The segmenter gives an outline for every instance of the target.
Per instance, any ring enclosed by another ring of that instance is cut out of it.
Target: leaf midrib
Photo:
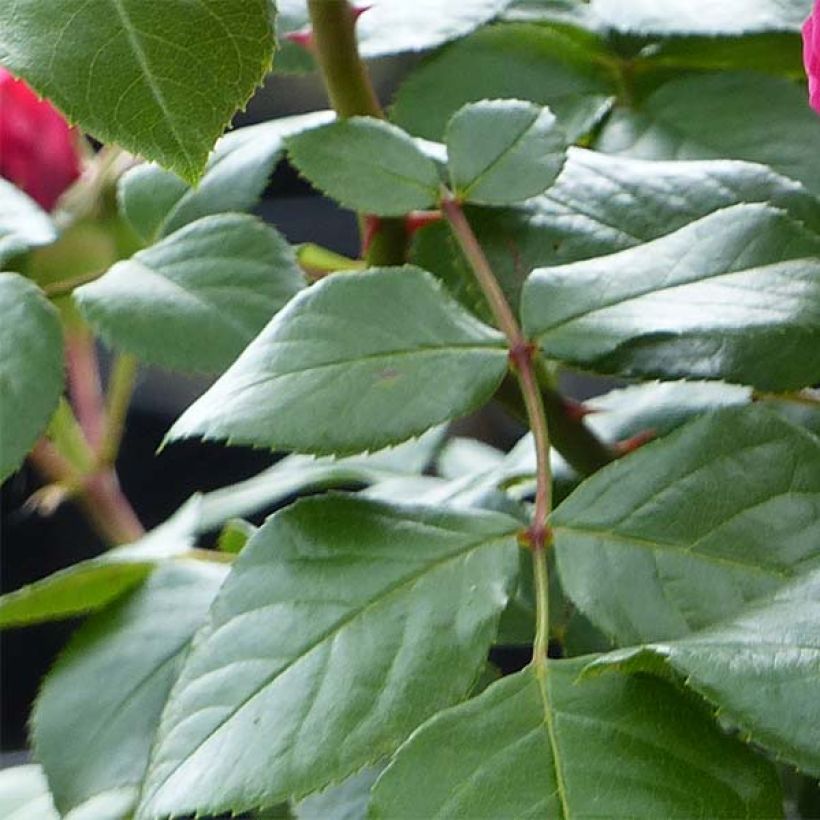
[[[691,279],[660,287],[652,287],[617,298],[612,301],[585,308],[536,333],[538,339],[545,339],[556,332],[575,322],[587,320],[604,311],[620,307],[647,297],[679,289],[691,287],[716,279],[741,275],[753,276],[765,273],[768,268],[775,268],[785,264],[803,261],[810,262],[812,257],[800,256],[737,270],[723,270],[697,276]],[[532,280],[542,288],[549,284],[548,275]],[[591,260],[582,261],[559,267],[568,267],[572,265],[589,265]],[[650,240],[649,245],[653,241],[663,241],[674,234],[669,234],[656,240]],[[619,252],[624,253],[634,252],[638,247],[632,247]]]
[[[192,157],[179,133],[164,96],[150,68],[147,57],[139,41],[139,33],[135,27],[125,7],[124,0],[110,0],[113,7],[122,24],[123,29],[150,92],[163,114],[172,135],[190,168],[194,168],[197,164]]]
[[[251,382],[236,387],[233,392],[238,392],[252,389],[271,381],[288,376],[297,376],[336,367],[349,367],[356,364],[384,359],[442,354],[452,351],[475,352],[487,352],[492,351],[503,354],[505,349],[501,345],[487,343],[483,345],[477,344],[450,344],[438,347],[420,347],[381,353],[371,353],[354,358],[332,361],[291,370],[277,371],[270,372]]]
[[[512,532],[494,536],[478,542],[471,542],[463,549],[423,566],[422,571],[416,571],[380,591],[378,596],[337,621],[332,626],[325,630],[286,664],[267,677],[229,713],[223,717],[217,725],[165,774],[163,778],[141,802],[146,803],[153,799],[186,761],[192,759],[195,754],[232,720],[253,700],[325,642],[332,636],[336,635],[374,607],[382,604],[391,597],[413,585],[426,576],[451,563],[480,550],[496,544],[501,545],[515,535],[513,530]],[[185,720],[189,720],[201,711],[207,710],[211,706],[205,706],[190,714],[170,728],[175,729]],[[220,624],[220,628],[231,622],[233,618]],[[202,679],[202,675],[192,680],[195,682]],[[244,616],[248,612],[243,612],[234,617]]]
[[[504,148],[487,164],[478,173],[473,179],[464,186],[461,192],[464,197],[468,198],[475,188],[483,183],[485,179],[508,155],[512,153],[527,136],[538,120],[538,114],[536,114],[515,137],[513,141]]]
[[[542,709],[544,716],[544,725],[546,729],[548,742],[550,747],[556,782],[556,787],[561,809],[563,820],[570,820],[569,802],[564,777],[561,755],[553,718],[553,708],[547,678],[549,674],[548,661],[541,661],[541,668],[535,663],[532,668],[542,705]]]
[[[625,544],[652,552],[667,553],[680,557],[689,556],[697,560],[727,566],[731,568],[767,576],[772,576],[784,580],[793,578],[793,573],[787,570],[734,560],[723,556],[719,556],[707,553],[694,551],[689,547],[683,547],[677,544],[669,543],[603,529],[573,525],[557,525],[553,527],[553,533],[564,532],[570,534],[577,534],[602,538],[620,544]]]

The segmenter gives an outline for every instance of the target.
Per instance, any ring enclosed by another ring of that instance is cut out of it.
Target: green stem
[[[69,393],[75,414],[87,442],[93,451],[98,451],[102,441],[104,425],[104,401],[99,372],[99,365],[95,339],[89,330],[84,327],[71,327],[66,334],[66,364]]]
[[[498,325],[507,338],[510,361],[517,378],[535,444],[537,472],[535,502],[532,523],[526,535],[533,557],[536,601],[536,631],[533,649],[533,663],[540,674],[545,674],[549,635],[549,614],[547,550],[552,538],[548,520],[552,507],[552,478],[550,460],[550,439],[548,422],[537,374],[539,352],[537,347],[526,339],[509,305],[486,257],[458,201],[446,190],[442,196],[441,207],[456,239],[470,264]]]
[[[367,116],[384,119],[384,114],[375,92],[367,69],[359,53],[356,35],[356,15],[347,0],[308,0],[308,8],[311,20],[314,49],[331,105],[340,117]],[[406,262],[408,238],[404,219],[383,219],[367,250],[366,259],[369,265],[397,265]],[[360,233],[364,234],[363,227],[364,218],[360,216]]]
[[[70,295],[76,288],[94,281],[102,276],[105,271],[96,271],[45,285],[43,288],[44,292],[48,298],[53,299],[64,296]]]
[[[355,30],[356,17],[347,0],[309,0],[308,6],[313,32],[316,58],[321,70],[332,107],[342,118],[360,115],[382,118],[383,114],[365,66],[359,54]]]
[[[296,248],[297,261],[310,281],[317,281],[330,273],[341,271],[351,271],[360,270],[365,267],[365,262],[346,257],[314,243],[304,243]]]
[[[547,658],[549,641],[549,624],[548,620],[549,606],[549,583],[547,563],[543,550],[541,555],[533,554],[534,582],[534,590],[536,599],[539,603],[536,615],[537,620],[533,650],[533,660],[538,668],[543,668]]]
[[[116,460],[124,433],[127,413],[136,379],[138,367],[138,362],[136,358],[127,354],[119,354],[114,362],[109,379],[106,406],[106,422],[104,436],[100,451],[100,463],[111,466]]]
[[[68,402],[62,396],[56,410],[49,424],[47,432],[47,437],[52,443],[57,452],[62,456],[75,472],[82,476],[90,474],[94,470],[95,464],[95,454],[89,446],[81,428]]]

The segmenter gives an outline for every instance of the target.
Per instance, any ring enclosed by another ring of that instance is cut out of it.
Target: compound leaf
[[[57,239],[57,229],[48,214],[33,200],[10,182],[0,177],[0,265],[10,258],[31,248],[52,243]]]
[[[302,292],[283,309],[211,389],[180,417],[167,436],[172,440],[198,435],[275,449],[287,449],[314,454],[348,454],[378,449],[411,438],[446,420],[463,415],[489,399],[507,371],[506,351],[500,334],[474,319],[444,294],[433,276],[417,268],[405,267],[337,274]]]
[[[268,0],[203,0],[197,3],[175,0],[148,5],[138,0],[88,0],[43,4],[37,0],[20,0],[0,15],[0,61],[59,107],[69,119],[104,142],[113,142],[158,162],[193,182],[200,175],[212,146],[238,108],[243,107],[270,67],[274,44],[272,16]]]
[[[47,425],[58,403],[64,385],[63,335],[58,313],[35,284],[16,273],[0,273],[0,418],[0,482],[18,467]]]
[[[408,135],[395,126],[380,120],[364,117],[356,117],[311,129],[286,140],[290,158],[302,174],[315,186],[345,206],[354,210],[385,216],[400,216],[412,210],[430,208],[438,199],[440,182],[437,166]]]
[[[498,514],[390,506],[350,496],[329,496],[301,501],[270,518],[238,557],[172,693],[164,714],[138,817],[247,810],[304,795],[340,779],[391,752],[415,726],[441,708],[465,696],[482,667],[516,571],[518,521]]]
[[[60,816],[55,809],[46,778],[39,764],[25,764],[0,770],[0,814],[7,820],[59,820]]]
[[[0,629],[22,626],[73,617],[98,610],[141,583],[158,563],[181,554],[193,547],[199,519],[199,499],[194,497],[165,522],[148,533],[137,542],[110,550],[99,557],[83,561],[19,589],[0,596]]]
[[[572,141],[585,134],[607,109],[608,101],[616,92],[614,78],[599,58],[603,48],[596,40],[543,26],[504,24],[485,28],[465,39],[449,46],[414,70],[400,88],[391,112],[392,119],[409,132],[431,140],[442,140],[449,118],[465,104],[488,98],[518,98],[549,106],[556,116],[559,124]]]
[[[132,169],[121,178],[118,187],[118,200],[123,213],[145,243],[150,244],[200,218],[220,212],[248,210],[254,206],[264,190],[271,172],[283,153],[285,136],[331,121],[334,117],[333,112],[322,111],[285,118],[238,129],[227,134],[218,141],[197,186],[193,187],[179,177],[155,164],[143,164]]]
[[[650,640],[677,638],[736,614],[750,601],[771,593],[820,558],[819,542],[820,530],[820,441],[763,407],[728,407],[704,416],[663,439],[610,466],[583,483],[553,514],[558,566],[565,591],[591,620],[623,645]]]
[[[815,193],[820,192],[820,169],[814,159],[820,149],[820,121],[806,103],[805,90],[789,79],[752,72],[717,72],[710,74],[692,74],[678,77],[663,85],[642,102],[638,110],[619,108],[606,123],[595,146],[601,151],[648,159],[693,159],[734,158],[768,165],[778,172],[799,180]],[[769,126],[772,121],[781,125],[775,133]]]
[[[403,0],[375,0],[357,22],[357,38],[360,52],[364,58],[378,58],[402,53],[423,51],[464,36],[501,13],[513,0],[461,0],[457,3],[443,3],[438,0],[424,0],[410,4]],[[310,24],[306,0],[278,0],[279,19],[277,29],[283,51],[276,63],[277,70],[291,71],[309,70],[312,63],[302,49],[288,44],[286,37],[288,33],[306,28]]]
[[[73,293],[83,315],[110,344],[130,352],[145,361],[175,369],[217,372],[225,369],[266,325],[270,318],[300,290],[304,283],[292,249],[279,233],[247,214],[220,214],[195,221],[155,245],[116,265],[100,278]]]
[[[451,180],[455,195],[468,202],[489,205],[506,205],[527,199],[541,193],[554,182],[563,165],[566,138],[557,126],[555,117],[549,109],[518,100],[486,100],[467,105],[458,111],[449,122],[446,135]]]
[[[603,25],[619,31],[637,34],[662,35],[700,34],[708,36],[725,35],[737,36],[751,33],[777,31],[799,31],[810,10],[807,0],[726,0],[718,4],[705,0],[665,0],[662,6],[651,0],[591,0],[591,11]]]
[[[522,285],[532,269],[600,256],[635,246],[670,233],[720,209],[743,203],[765,203],[781,209],[816,232],[820,232],[820,201],[797,182],[759,165],[731,160],[691,161],[649,161],[609,155],[572,147],[557,182],[543,194],[509,209],[468,207],[467,213],[493,268],[511,302],[518,305]],[[413,248],[414,261],[443,278],[451,290],[482,314],[482,297],[475,285],[473,273],[466,264],[447,226],[435,225],[420,232]]]
[[[820,776],[820,713],[817,696],[820,666],[820,574],[816,570],[780,589],[769,599],[756,603],[730,621],[673,642],[651,644],[647,647],[627,649],[602,657],[588,671],[613,666],[629,671],[662,673],[660,660],[680,674],[688,686],[697,691],[718,707],[723,717],[747,736],[808,773]]]
[[[682,695],[668,683],[648,678],[609,676],[576,682],[585,660],[549,662],[546,671],[531,666],[492,685],[479,697],[434,716],[402,746],[373,789],[371,818],[414,818],[581,817],[645,818],[674,817],[774,817],[782,815],[777,778],[772,766],[745,746],[722,732],[698,703]]]
[[[140,589],[92,618],[78,631],[47,677],[37,699],[31,722],[35,753],[47,773],[55,803],[63,814],[95,797],[117,790],[129,793],[132,806],[143,777],[160,714],[194,632],[200,627],[226,573],[226,566],[204,561],[171,562],[156,570]]]
[[[548,356],[609,373],[637,376],[709,378],[749,384],[764,390],[785,391],[815,383],[820,376],[820,238],[783,212],[763,205],[739,205],[703,218],[663,238],[612,255],[559,267],[536,269],[525,284],[522,300],[523,323]]]

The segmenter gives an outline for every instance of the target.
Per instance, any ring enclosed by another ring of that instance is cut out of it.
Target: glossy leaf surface
[[[799,30],[810,9],[810,3],[805,0],[730,0],[717,4],[707,0],[665,0],[662,6],[650,0],[591,0],[591,10],[604,24],[620,31],[644,34],[678,35],[695,33],[712,36],[719,34],[741,35],[754,32]]]
[[[465,104],[488,98],[517,98],[548,106],[556,115],[561,127],[572,140],[588,132],[595,121],[605,112],[608,100],[616,91],[612,75],[596,60],[599,45],[585,37],[578,38],[542,26],[506,24],[488,27],[461,41],[453,44],[415,69],[399,89],[391,114],[396,122],[411,133],[432,140],[442,140],[449,118]]]
[[[39,764],[25,764],[0,770],[0,814],[7,820],[58,820],[60,816],[55,809],[45,776]]]
[[[724,718],[750,738],[807,773],[820,775],[820,712],[817,696],[820,665],[820,575],[816,570],[778,591],[772,598],[758,603],[726,623],[674,642],[652,644],[646,648],[624,650],[601,658],[592,668],[614,665],[628,671],[661,672],[658,661],[664,661],[684,678],[686,683],[718,707]]]
[[[750,601],[772,592],[820,557],[820,441],[762,407],[738,407],[709,414],[663,439],[608,467],[582,484],[553,514],[559,572],[566,593],[593,622],[623,645],[647,640],[675,638],[734,615]]]
[[[204,494],[198,502],[199,527],[204,531],[215,527],[232,518],[247,516],[268,508],[274,508],[293,496],[314,491],[374,484],[388,480],[420,475],[430,463],[443,438],[445,430],[439,426],[417,438],[384,450],[337,459],[329,457],[317,458],[293,454],[285,457],[270,468],[244,481]]]
[[[0,418],[0,482],[12,473],[21,463],[47,425],[56,407],[63,388],[63,336],[58,314],[37,286],[15,273],[0,273]]]
[[[649,159],[705,159],[727,157],[761,163],[802,182],[815,193],[820,192],[820,169],[812,158],[820,149],[820,122],[806,103],[804,89],[787,79],[751,72],[721,73],[678,77],[663,85],[642,103],[638,112],[620,108],[607,123],[595,145],[602,151]],[[774,121],[782,124],[775,132],[768,126]]]
[[[158,6],[132,0],[97,0],[43,4],[36,0],[22,0],[0,16],[0,61],[56,104],[65,115],[101,140],[116,143],[156,161],[192,181],[200,175],[209,152],[237,109],[243,107],[270,67],[274,42],[270,9],[267,0],[207,0],[194,4],[180,0],[169,0]]]
[[[550,662],[546,676],[539,678],[532,666],[502,679],[473,700],[435,716],[406,742],[375,786],[370,815],[374,818],[410,818],[587,817],[629,818],[692,817],[728,818],[780,816],[779,789],[773,768],[741,744],[725,735],[711,722],[709,715],[666,683],[654,680],[611,676],[576,682],[585,661]]]
[[[144,774],[160,715],[194,632],[202,625],[209,607],[226,574],[226,566],[201,561],[172,562],[154,572],[142,588],[87,622],[71,641],[40,690],[31,723],[36,754],[46,770],[56,805],[63,813],[113,789],[130,789],[132,806]]]
[[[38,204],[10,182],[0,177],[0,266],[7,260],[31,248],[55,242],[57,236],[57,230],[49,216]]]
[[[369,59],[407,52],[428,50],[451,40],[464,36],[501,13],[512,0],[461,0],[457,3],[443,3],[438,0],[422,0],[412,3],[401,0],[375,0],[357,22],[357,39],[362,56]],[[287,33],[304,29],[310,24],[306,0],[277,0],[280,19],[277,28],[282,41]],[[312,62],[302,53],[294,53],[295,48],[285,54],[282,64],[277,60],[276,68],[280,70],[308,70]]]
[[[518,305],[523,282],[534,268],[586,259],[629,248],[665,235],[719,209],[746,202],[768,204],[784,210],[816,232],[820,231],[820,201],[800,184],[759,165],[735,161],[646,161],[572,148],[557,182],[544,194],[510,209],[468,207],[467,215],[509,300]],[[443,278],[454,293],[474,307],[482,303],[473,278],[447,226],[435,226],[420,232],[414,246],[415,261]]]
[[[433,509],[393,507],[350,497],[327,497],[302,501],[273,516],[240,554],[173,692],[165,713],[138,817],[248,809],[314,791],[389,753],[422,720],[465,695],[482,666],[516,568],[515,519],[493,514],[459,514]]]
[[[287,136],[332,120],[334,116],[331,112],[320,112],[284,118],[238,129],[227,134],[218,141],[209,159],[202,178],[194,188],[179,177],[155,164],[144,164],[132,169],[121,178],[118,187],[119,203],[127,219],[146,244],[150,244],[200,218],[217,213],[229,211],[245,211],[254,206],[261,195],[272,171],[284,151],[284,140]]]
[[[560,267],[536,269],[527,281],[522,298],[522,315],[527,332],[537,338],[546,355],[604,372],[633,376],[712,378],[753,385],[765,390],[782,391],[811,385],[820,375],[820,237],[778,210],[758,205],[746,205],[720,211],[661,239],[612,255]]]
[[[380,120],[363,117],[354,118],[311,129],[287,140],[290,159],[304,176],[316,187],[350,209],[385,216],[399,216],[413,210],[431,207],[438,200],[439,176],[435,162],[424,154],[409,136],[396,127]]]
[[[454,193],[466,202],[490,205],[505,205],[524,200],[541,193],[554,182],[563,165],[566,140],[550,110],[519,100],[494,100],[468,104],[457,112],[448,124],[446,136],[451,180]]]
[[[378,449],[413,437],[437,424],[466,413],[488,399],[502,379],[508,363],[501,335],[477,321],[444,294],[431,275],[414,267],[372,269],[364,274],[337,274],[302,292],[274,319],[215,385],[178,419],[168,435],[171,440],[198,435],[276,449],[287,449],[316,454],[346,454]]]
[[[82,561],[0,597],[0,629],[27,625],[77,616],[100,609],[142,582],[150,573],[157,563],[182,554],[194,546],[194,538],[199,518],[199,500],[195,497],[169,519],[132,544],[112,549],[98,557]]]
[[[108,342],[146,361],[175,369],[217,372],[226,368],[304,284],[293,250],[279,233],[247,214],[222,214],[200,219],[129,259],[118,263],[99,279],[76,290],[74,296],[84,316]]]

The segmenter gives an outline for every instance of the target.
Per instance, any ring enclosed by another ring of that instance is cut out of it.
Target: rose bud
[[[60,113],[48,101],[39,99],[24,82],[15,78],[4,69],[0,68],[0,174],[25,192],[47,210],[52,210],[60,196],[79,176],[81,167],[77,136]]]
[[[820,2],[815,2],[813,10],[803,27],[803,54],[805,67],[809,82],[810,106],[820,114]]]

